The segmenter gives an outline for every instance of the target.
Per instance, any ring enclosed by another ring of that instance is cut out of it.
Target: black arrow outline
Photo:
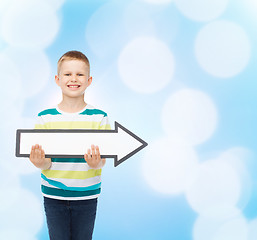
[[[86,129],[17,129],[16,134],[16,149],[15,156],[18,157],[28,157],[31,155],[29,154],[20,154],[20,141],[21,133],[43,133],[41,132],[48,133],[118,133],[118,129],[120,128],[121,129],[141,143],[142,145],[131,152],[122,158],[118,160],[118,156],[116,155],[101,155],[101,158],[114,158],[114,166],[116,167],[123,162],[147,146],[148,144],[143,140],[133,133],[117,122],[115,120],[115,129],[113,130],[108,130]],[[58,155],[46,154],[45,157],[48,158],[84,158],[84,155]]]

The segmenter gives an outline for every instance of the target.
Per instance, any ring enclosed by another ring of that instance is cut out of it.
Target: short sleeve
[[[35,124],[34,129],[45,129],[46,128],[45,125],[43,118],[43,117],[38,115],[36,119],[36,123]]]
[[[102,120],[101,120],[99,129],[104,130],[110,130],[111,128],[109,121],[109,119],[107,115],[106,115],[104,116],[103,116]]]

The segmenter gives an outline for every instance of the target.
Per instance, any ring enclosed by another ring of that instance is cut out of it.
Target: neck
[[[85,101],[84,100],[84,96],[80,98],[68,98],[63,96],[63,97],[62,101],[58,104],[58,106],[62,111],[70,113],[78,112],[80,111],[87,105]]]

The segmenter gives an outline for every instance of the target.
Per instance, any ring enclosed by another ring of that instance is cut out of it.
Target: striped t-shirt
[[[95,198],[99,196],[101,189],[101,169],[93,169],[89,167],[84,158],[52,158],[52,165],[49,169],[41,171],[41,187],[43,196],[56,199],[69,200],[82,200]],[[36,129],[106,129],[110,129],[108,118],[106,113],[89,105],[87,105],[82,111],[75,113],[68,113],[61,111],[58,107],[44,110],[38,114],[38,120],[35,126]]]

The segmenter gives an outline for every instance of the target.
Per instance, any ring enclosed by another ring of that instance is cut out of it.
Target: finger
[[[102,160],[102,167],[105,165],[106,161],[106,159],[104,157]]]
[[[91,150],[89,148],[87,151],[88,156],[89,155],[91,155]]]
[[[30,155],[30,159],[33,159],[35,154],[34,146],[32,146]]]
[[[35,150],[35,155],[34,155],[37,160],[39,157],[39,151],[37,147]]]
[[[97,145],[95,148],[96,151],[96,155],[100,157],[100,153],[99,148]]]
[[[92,145],[91,144],[92,156],[95,156],[95,147],[96,146]]]
[[[41,149],[41,158],[44,159],[45,157],[45,153],[43,149]]]
[[[91,159],[91,150],[89,148],[87,151],[87,161],[90,161]]]

